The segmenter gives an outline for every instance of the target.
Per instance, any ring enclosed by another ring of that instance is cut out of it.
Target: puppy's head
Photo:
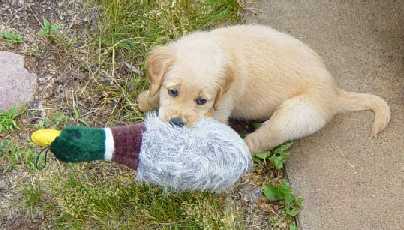
[[[212,116],[213,112],[223,96],[230,87],[233,77],[230,70],[220,56],[215,59],[215,54],[209,55],[206,50],[200,51],[204,53],[194,52],[194,55],[189,55],[189,52],[182,53],[173,47],[165,46],[155,48],[149,55],[146,62],[150,84],[149,93],[153,96],[159,94],[159,115],[160,119],[173,125],[181,127],[194,125],[197,121],[206,116]]]

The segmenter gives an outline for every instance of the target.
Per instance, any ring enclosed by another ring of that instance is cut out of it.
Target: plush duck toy
[[[252,168],[252,159],[247,146],[237,133],[229,127],[212,119],[203,119],[191,128],[185,127],[181,128],[172,126],[159,120],[155,113],[149,113],[144,122],[131,125],[109,128],[67,127],[61,131],[50,129],[38,130],[32,134],[32,141],[43,148],[49,146],[57,159],[66,162],[79,162],[99,160],[113,161],[127,166],[137,171],[137,180],[171,188],[178,191],[191,190],[204,190],[216,192],[224,191],[230,187],[245,173]]]

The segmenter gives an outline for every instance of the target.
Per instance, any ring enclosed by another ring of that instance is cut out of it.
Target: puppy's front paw
[[[259,140],[257,139],[255,135],[251,134],[250,134],[244,139],[251,153],[252,154],[256,153],[260,151],[260,147]]]
[[[151,97],[148,90],[145,90],[138,95],[137,100],[138,106],[140,111],[145,112],[150,111],[154,109],[158,106],[158,103],[156,102],[156,98]]]

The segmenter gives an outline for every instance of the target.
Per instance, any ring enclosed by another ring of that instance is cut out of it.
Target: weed
[[[278,146],[274,149],[271,151],[267,151],[255,154],[254,156],[254,160],[257,161],[264,161],[269,160],[275,168],[277,170],[282,170],[288,158],[289,154],[288,150],[289,150],[293,143],[294,142],[288,142],[286,143]]]
[[[280,202],[284,206],[286,214],[292,217],[294,217],[299,213],[302,206],[303,202],[302,198],[297,197],[294,195],[292,190],[287,182],[283,180],[280,184],[275,185],[269,184],[264,186],[263,188],[263,192],[266,198],[272,202]]]
[[[10,45],[16,45],[20,44],[24,42],[24,40],[23,36],[15,32],[1,32],[0,35],[0,37],[4,40]]]
[[[296,224],[297,223],[291,223],[289,226],[289,230],[298,230],[298,228]]]
[[[16,119],[19,118],[17,117],[23,113],[14,107],[9,110],[4,112],[0,112],[0,134],[11,131],[11,130],[19,128],[18,127]]]
[[[280,183],[272,182],[263,186],[262,190],[265,197],[271,202],[279,202],[283,207],[283,215],[279,215],[276,217],[272,217],[272,224],[275,225],[282,223],[288,222],[291,230],[296,226],[292,219],[300,212],[300,210],[303,204],[303,199],[294,195],[292,189],[286,181],[282,180]],[[287,143],[280,145],[276,147],[272,150],[256,154],[253,158],[255,162],[261,166],[265,167],[267,161],[269,162],[276,173],[282,175],[286,161],[289,155],[289,150],[293,143],[294,142],[287,142]]]
[[[60,31],[61,27],[62,26],[58,24],[54,24],[50,22],[45,18],[44,18],[42,23],[41,25],[41,29],[39,33],[39,35],[46,38],[51,41],[54,41],[56,38],[56,34],[57,36]]]

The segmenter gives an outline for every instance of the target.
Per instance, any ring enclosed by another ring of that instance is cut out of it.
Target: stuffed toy
[[[245,143],[235,131],[228,126],[212,119],[208,118],[202,120],[192,127],[175,127],[161,121],[154,113],[149,113],[146,117],[144,122],[131,125],[109,128],[68,127],[60,131],[49,129],[38,130],[32,134],[32,141],[42,147],[49,146],[57,159],[66,162],[81,162],[99,160],[113,161],[127,166],[137,171],[136,176],[137,180],[154,184],[173,189],[177,191],[194,190],[221,192],[232,186],[241,176],[252,168],[252,160],[251,155]]]

